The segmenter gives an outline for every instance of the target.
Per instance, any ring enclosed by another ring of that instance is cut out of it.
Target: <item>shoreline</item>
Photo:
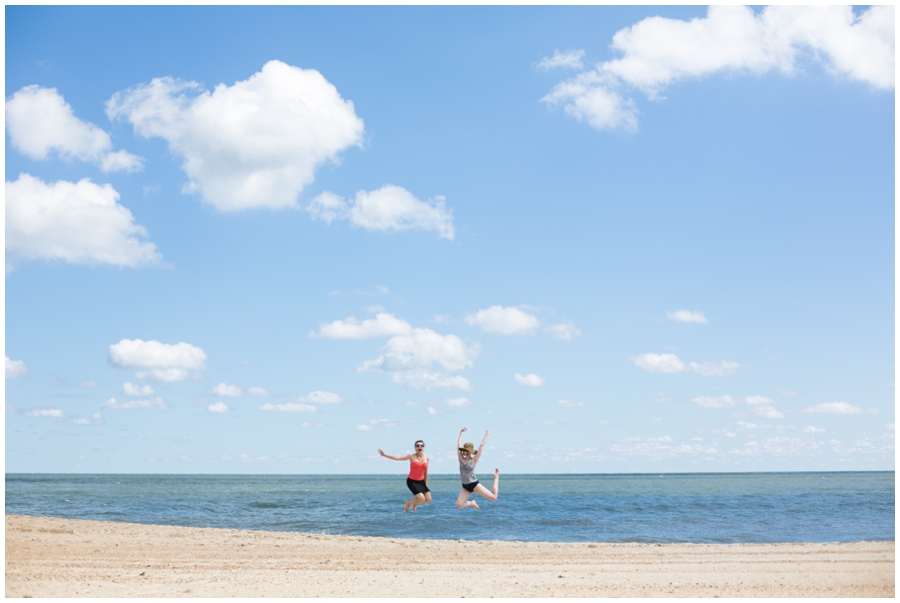
[[[894,542],[732,544],[573,543],[406,539],[386,537],[363,537],[207,528],[194,528],[8,515],[6,519],[6,597],[423,597],[894,597]]]

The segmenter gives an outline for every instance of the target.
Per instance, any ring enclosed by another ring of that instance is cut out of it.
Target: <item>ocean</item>
[[[494,503],[474,495],[482,509],[456,509],[454,503],[460,487],[458,474],[429,476],[434,502],[408,514],[403,511],[404,500],[410,497],[403,475],[155,475],[133,474],[6,474],[5,513],[9,514],[165,525],[407,538],[569,542],[708,543],[838,542],[871,540],[894,541],[894,472],[811,472],[805,473],[599,474],[500,475],[500,498]]]

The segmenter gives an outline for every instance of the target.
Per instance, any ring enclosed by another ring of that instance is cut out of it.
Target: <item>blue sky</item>
[[[486,462],[507,472],[640,472],[894,469],[894,8],[516,7],[6,7],[6,470],[10,472],[301,473],[400,473],[406,468],[376,455],[411,452],[414,439],[425,439],[435,473],[454,473],[456,433],[465,425],[476,442],[490,428]]]

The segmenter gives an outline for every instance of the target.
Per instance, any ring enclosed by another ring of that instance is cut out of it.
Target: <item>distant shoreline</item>
[[[6,516],[6,597],[177,597],[264,597],[485,597],[636,597],[659,596],[684,597],[894,597],[894,542],[743,544],[714,544],[560,543],[409,539],[326,535],[208,528],[194,528],[18,516]]]
[[[667,476],[714,475],[788,475],[807,474],[824,474],[895,473],[895,470],[812,470],[808,471],[739,471],[717,472],[668,472],[664,471],[642,472],[591,473],[587,472],[518,473],[514,472],[501,473],[511,477],[544,476],[607,476],[611,477],[663,475]],[[340,477],[353,476],[394,477],[407,474],[406,469],[388,473],[224,473],[176,473],[154,472],[12,472],[6,472],[5,476],[66,475],[100,475],[105,476],[118,475],[137,476],[141,475],[152,476],[248,476],[258,477],[275,476],[285,477],[290,476]],[[459,473],[437,473],[431,472],[429,477],[457,477]]]

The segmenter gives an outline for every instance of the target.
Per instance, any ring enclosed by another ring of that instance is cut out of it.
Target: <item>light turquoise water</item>
[[[480,510],[454,508],[460,480],[456,475],[429,476],[435,503],[419,507],[417,514],[403,513],[403,501],[410,496],[403,476],[321,476],[45,474],[6,474],[6,513],[153,524],[438,539],[483,539],[545,541],[752,543],[894,540],[894,472],[838,472],[826,473],[555,475],[502,475],[498,502],[479,500]]]

